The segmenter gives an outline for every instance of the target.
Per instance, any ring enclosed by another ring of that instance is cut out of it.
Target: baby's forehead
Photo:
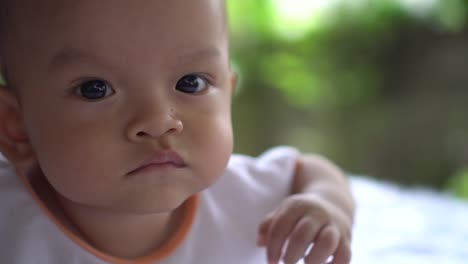
[[[8,40],[8,51],[15,50],[15,55],[23,55],[23,60],[32,63],[48,60],[65,48],[78,48],[93,55],[106,56],[114,58],[119,57],[120,61],[111,61],[112,64],[123,65],[128,58],[146,60],[142,53],[151,54],[159,53],[163,55],[173,53],[175,49],[180,49],[180,54],[192,52],[186,50],[193,47],[198,50],[213,47],[227,50],[227,30],[224,0],[126,0],[39,0],[0,0],[0,3],[7,5],[7,19],[12,20],[6,24],[13,37]],[[43,65],[37,64],[35,68],[39,68]],[[12,54],[8,61],[12,61]],[[35,49],[30,49],[33,44]]]
[[[53,21],[60,17],[64,17],[68,19],[77,19],[72,15],[80,13],[79,18],[84,24],[90,16],[104,16],[112,10],[122,9],[128,12],[122,15],[122,18],[136,16],[146,14],[150,11],[154,17],[165,16],[168,9],[180,10],[187,9],[187,5],[207,6],[212,10],[216,10],[218,14],[222,14],[220,17],[225,24],[226,16],[226,11],[225,0],[173,0],[169,1],[165,0],[134,0],[130,1],[126,0],[78,0],[0,0],[0,28],[12,30],[19,24],[29,23],[29,27],[32,27],[38,23],[41,24]],[[187,17],[173,16],[174,22],[181,20],[190,20],[194,16],[199,15],[199,12],[193,12]],[[100,13],[89,11],[93,9],[99,9]],[[222,22],[218,20],[216,23]]]
[[[7,30],[14,30],[20,28],[33,29],[38,26],[51,29],[57,26],[57,24],[67,24],[71,23],[82,24],[86,24],[96,22],[96,17],[111,18],[115,20],[105,21],[100,21],[100,23],[114,23],[116,18],[124,20],[142,20],[147,16],[158,18],[170,17],[170,23],[166,23],[169,30],[172,23],[178,23],[184,20],[189,21],[198,16],[205,16],[208,14],[213,23],[225,25],[227,24],[225,1],[221,0],[134,0],[130,1],[126,0],[82,0],[78,1],[74,0],[0,0],[0,11],[1,17],[0,28]],[[183,12],[188,9],[193,9],[193,12]],[[113,14],[117,16],[112,17]]]

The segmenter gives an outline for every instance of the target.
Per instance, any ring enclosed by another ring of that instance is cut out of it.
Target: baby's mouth
[[[157,152],[147,160],[141,163],[138,167],[127,173],[128,177],[129,176],[136,174],[149,170],[161,170],[174,169],[186,167],[186,165],[182,158],[174,151],[168,150]]]

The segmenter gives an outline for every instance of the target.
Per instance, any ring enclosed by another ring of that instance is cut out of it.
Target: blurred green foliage
[[[461,197],[468,198],[468,169],[466,168],[457,173],[454,177],[451,178],[449,182],[449,186],[450,190],[458,196]]]
[[[464,36],[468,2],[460,0],[359,0],[353,1],[333,0],[234,0],[228,2],[230,15],[233,65],[240,73],[241,84],[235,101],[233,114],[236,137],[236,151],[257,154],[267,147],[277,144],[293,144],[306,151],[315,151],[325,154],[353,173],[371,174],[379,178],[385,178],[406,184],[421,184],[443,189],[460,169],[459,159],[455,161],[438,148],[444,144],[430,146],[415,132],[411,139],[406,139],[405,122],[416,123],[426,117],[417,117],[413,120],[405,120],[413,113],[402,110],[405,94],[411,94],[410,90],[431,95],[424,90],[402,85],[398,78],[405,80],[399,72],[402,65],[407,64],[408,55],[416,56],[414,51],[405,55],[404,50],[423,50],[417,45],[428,45],[428,38],[443,36]],[[404,150],[405,142],[418,142],[414,147],[418,152]],[[461,122],[459,113],[453,121],[457,124]],[[465,126],[455,128],[465,133]],[[399,143],[403,148],[395,148]]]
[[[301,36],[293,39],[288,38],[287,32],[276,31],[275,25],[283,23],[288,24],[287,20],[281,22],[281,10],[275,11],[275,4],[282,1],[267,0],[259,1],[238,0],[229,2],[233,38],[234,42],[233,55],[235,62],[242,66],[243,78],[252,78],[249,69],[253,67],[260,67],[260,71],[254,78],[264,77],[265,81],[275,82],[272,87],[280,90],[285,94],[292,105],[298,107],[311,107],[322,106],[335,107],[343,104],[362,103],[362,100],[374,100],[378,89],[378,73],[373,70],[372,58],[378,52],[379,46],[387,41],[398,27],[421,25],[429,25],[445,31],[460,30],[464,27],[466,4],[460,0],[446,0],[442,1],[426,0],[413,1],[433,5],[424,16],[417,16],[412,10],[421,6],[405,7],[404,1],[390,0],[361,0],[357,7],[352,8],[348,1],[329,1],[336,2],[330,10],[324,10],[318,26],[311,26],[304,28]],[[290,1],[299,7],[312,0]],[[286,27],[282,31],[295,30]],[[347,84],[345,90],[340,84]]]

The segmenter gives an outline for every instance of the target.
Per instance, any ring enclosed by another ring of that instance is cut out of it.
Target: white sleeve
[[[227,177],[239,177],[242,182],[247,185],[250,192],[254,193],[256,198],[263,196],[272,198],[277,197],[281,199],[285,197],[289,194],[291,188],[292,178],[295,172],[295,168],[299,153],[296,149],[289,147],[277,147],[267,151],[255,158],[242,155],[233,155],[228,167]]]
[[[193,263],[265,263],[265,250],[256,246],[256,242],[259,225],[266,215],[277,207],[283,199],[289,195],[292,181],[299,152],[293,148],[285,147],[276,147],[255,158],[242,155],[232,155],[224,175],[212,186],[201,193],[201,200],[200,209],[195,222],[193,231],[187,243],[187,251],[199,253],[206,250],[210,260],[202,259],[194,259]],[[203,237],[205,242],[199,243],[199,237]]]
[[[236,211],[241,210],[245,212],[250,212],[254,211],[261,214],[265,214],[277,207],[281,201],[290,194],[292,180],[295,170],[296,163],[299,153],[296,149],[289,147],[276,147],[265,152],[257,157],[253,157],[242,155],[232,155],[224,176],[214,185],[210,191],[212,195],[222,200],[225,207]]]

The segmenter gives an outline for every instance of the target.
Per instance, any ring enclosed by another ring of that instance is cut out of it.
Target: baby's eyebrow
[[[53,68],[57,68],[68,63],[73,62],[100,62],[102,63],[106,61],[99,56],[79,49],[73,48],[65,48],[60,51],[51,59],[50,66]],[[182,51],[176,55],[178,61],[193,61],[203,59],[214,59],[222,57],[222,53],[219,47],[214,46],[210,46],[190,51]]]
[[[99,56],[74,48],[64,48],[55,55],[53,57],[50,62],[50,66],[53,68],[59,67],[68,63],[73,62],[90,62],[90,61],[94,62],[98,61],[102,62],[103,60]]]
[[[182,53],[180,54],[180,58],[186,60],[194,60],[208,58],[217,58],[222,56],[222,53],[220,49],[216,47],[212,46],[213,47],[207,47],[188,52]]]

